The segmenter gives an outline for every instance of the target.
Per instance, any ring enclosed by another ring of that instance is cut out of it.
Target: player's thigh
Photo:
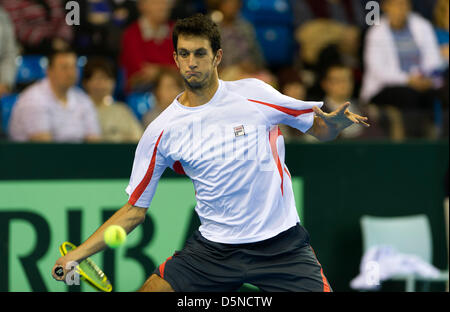
[[[143,286],[139,289],[139,292],[174,292],[173,288],[171,286],[167,281],[155,274],[152,274],[146,281]]]

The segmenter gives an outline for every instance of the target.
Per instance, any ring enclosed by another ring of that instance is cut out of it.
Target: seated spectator
[[[138,7],[140,15],[139,19],[125,30],[122,40],[122,49],[120,59],[126,75],[128,91],[146,91],[150,90],[158,73],[162,67],[176,67],[173,57],[173,49],[172,36],[173,23],[169,21],[170,9],[169,0],[138,0]]]
[[[307,71],[311,77],[309,93],[317,96],[320,91],[320,77],[317,75],[324,72],[332,63],[337,62],[342,63],[351,68],[356,78],[360,77],[361,65],[359,53],[360,49],[360,42],[361,34],[360,29],[354,26],[343,24],[330,19],[316,19],[308,22],[297,28],[295,34],[299,47],[299,58],[305,71]],[[358,85],[360,79],[357,80]]]
[[[12,141],[64,142],[80,142],[84,141],[91,142],[100,141],[100,129],[95,108],[89,97],[80,89],[75,86],[77,79],[77,55],[72,50],[60,50],[52,53],[48,58],[47,77],[29,86],[20,94],[17,102],[13,108],[9,127],[9,131]]]
[[[17,54],[17,48],[15,40],[14,30],[8,15],[3,9],[4,8],[0,7],[0,98],[4,95],[12,91],[15,79],[16,73],[16,65],[15,61]]]
[[[283,94],[299,100],[306,100],[307,91],[305,86],[299,74],[295,69],[291,68],[282,69],[278,75],[279,91]],[[284,125],[279,125],[280,129],[282,132],[285,142],[290,142],[303,140],[307,137],[300,131],[294,128]]]
[[[113,97],[114,85],[115,85],[114,74],[111,64],[103,58],[89,58],[87,63],[84,68],[83,73],[83,86],[86,91],[95,105],[100,123],[103,141],[120,143],[131,142],[138,142],[144,132],[139,122],[127,105],[123,103],[114,101]]]
[[[354,113],[363,116],[367,116],[371,122],[370,121],[371,127],[367,128],[360,125],[355,124],[347,128],[340,134],[339,138],[344,139],[351,139],[372,138],[376,137],[381,138],[386,135],[380,127],[379,124],[381,114],[375,106],[371,105],[362,106],[357,99],[353,98],[354,80],[352,72],[350,68],[340,64],[334,64],[327,69],[321,81],[321,86],[324,92],[324,105],[322,108],[323,112],[330,113],[346,102],[351,102],[349,110]],[[402,126],[398,122],[395,127]]]
[[[51,50],[64,49],[68,47],[73,35],[71,26],[68,25],[65,20],[66,14],[63,1],[59,0],[0,0],[0,4],[9,13],[15,27],[16,36],[22,48],[22,54],[48,54]]]
[[[171,104],[176,97],[178,95],[182,92],[184,88],[182,80],[178,72],[174,70],[170,69],[163,69],[159,74],[156,79],[154,87],[155,104],[154,108],[146,113],[143,117],[142,121],[145,128],[163,111]]]
[[[224,52],[224,56],[220,65],[224,68],[235,65],[246,63],[246,66],[251,66],[257,68],[262,68],[265,64],[263,54],[260,46],[257,40],[255,30],[252,24],[242,18],[239,14],[242,4],[242,0],[222,0],[215,6],[220,13],[211,15],[215,18],[220,31],[222,40],[222,48]]]
[[[428,21],[416,14],[411,12],[411,5],[409,0],[384,0],[381,5],[385,14],[381,19],[380,25],[371,27],[367,32],[364,54],[365,71],[361,93],[361,99],[365,102],[373,103],[381,107],[387,105],[399,109],[405,120],[405,129],[407,137],[432,137],[433,108],[435,97],[435,89],[432,78],[436,71],[440,70],[442,63],[436,38],[432,26]]]

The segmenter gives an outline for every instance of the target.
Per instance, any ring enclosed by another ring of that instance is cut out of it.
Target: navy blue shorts
[[[245,283],[251,284],[263,291],[276,292],[276,291],[303,292],[309,291],[316,292],[328,292],[332,290],[314,253],[309,243],[309,235],[302,225],[298,224],[270,239],[254,243],[238,244],[226,244],[213,242],[203,238],[198,230],[187,240],[183,249],[167,259],[164,263],[155,269],[154,273],[168,282],[176,292],[207,292],[211,291],[224,292],[237,291]]]

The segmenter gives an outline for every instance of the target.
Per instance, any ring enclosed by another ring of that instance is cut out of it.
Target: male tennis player
[[[301,225],[295,206],[290,174],[284,162],[284,142],[277,125],[286,124],[324,141],[332,140],[345,128],[355,123],[367,126],[367,118],[348,112],[348,102],[329,115],[321,111],[322,102],[304,102],[283,95],[262,81],[253,78],[227,82],[219,80],[217,69],[223,55],[218,27],[208,18],[200,14],[177,22],[173,32],[174,58],[184,82],[185,91],[148,126],[137,147],[130,181],[126,191],[129,195],[128,203],[121,208],[78,248],[57,260],[55,265],[65,266],[70,261],[79,261],[104,249],[103,232],[109,225],[119,224],[129,232],[142,223],[163,171],[168,167],[177,172],[186,174],[193,182],[197,201],[196,211],[201,219],[201,226],[188,240],[182,250],[177,252],[158,267],[139,290],[143,291],[235,291],[244,283],[250,283],[265,291],[331,291],[331,288],[309,243],[309,235]],[[54,274],[55,279],[63,280]]]

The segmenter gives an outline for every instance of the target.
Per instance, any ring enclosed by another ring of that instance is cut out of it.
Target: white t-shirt
[[[269,85],[257,79],[245,79],[231,82],[219,81],[219,87],[212,99],[206,104],[196,107],[186,107],[178,102],[178,98],[148,126],[137,147],[130,182],[125,191],[129,194],[129,203],[139,207],[149,207],[159,179],[168,166],[176,172],[184,173],[194,182],[197,204],[195,209],[199,216],[201,223],[199,230],[203,237],[214,242],[234,244],[256,242],[270,238],[291,227],[300,221],[296,210],[290,174],[284,162],[284,141],[277,124],[286,124],[305,132],[312,126],[314,117],[313,106],[321,107],[324,102],[305,102],[283,95]]]
[[[84,93],[81,89],[74,87],[70,88],[67,93],[67,103],[64,107],[61,102],[56,98],[51,89],[49,80],[46,78],[33,84],[23,91],[20,95],[17,102],[13,108],[9,129],[10,136],[13,141],[28,141],[33,134],[45,132],[51,133],[53,142],[71,142],[75,143],[83,141],[87,135],[100,135],[101,132],[96,110],[88,95]]]

